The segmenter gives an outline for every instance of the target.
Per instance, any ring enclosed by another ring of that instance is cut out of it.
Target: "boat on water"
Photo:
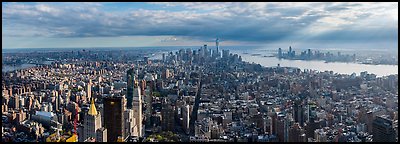
[[[262,57],[275,57],[270,55],[271,56],[269,56],[265,55]]]

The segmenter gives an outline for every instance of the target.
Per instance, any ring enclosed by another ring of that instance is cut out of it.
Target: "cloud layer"
[[[66,38],[109,37],[134,36],[173,36],[173,39],[166,39],[162,41],[176,41],[176,37],[188,37],[198,40],[210,41],[218,37],[223,40],[228,41],[264,43],[271,43],[279,41],[303,42],[308,41],[357,42],[385,41],[397,43],[398,35],[398,3],[272,3],[268,2],[256,3],[203,3],[191,2],[189,3],[130,3],[134,8],[121,8],[125,3],[116,4],[106,3],[2,3],[2,37],[33,37]],[[143,8],[136,5],[145,5]],[[117,8],[112,11],[111,7]]]

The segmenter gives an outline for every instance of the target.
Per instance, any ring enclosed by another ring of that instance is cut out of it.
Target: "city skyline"
[[[224,2],[212,3],[194,2],[178,3],[166,2],[94,3],[90,2],[72,3],[2,2],[2,22],[2,104],[2,142],[238,142],[398,142],[398,136],[398,8],[398,3],[321,3],[244,2],[238,3]]]
[[[274,45],[309,47],[322,48],[326,47],[355,48],[397,49],[398,43],[398,3],[285,3],[273,3],[269,2],[253,3],[199,3],[195,2],[181,3],[145,3],[141,2],[125,3],[8,3],[2,2],[2,38],[3,42],[2,49],[13,48],[56,48],[79,47],[136,47],[159,46],[196,46],[206,44],[212,45],[218,37],[224,46],[235,45]]]
[[[396,142],[398,138],[398,76],[397,72],[386,76],[381,76],[369,71],[357,72],[356,68],[352,67],[353,74],[341,74],[331,70],[323,71],[286,66],[279,63],[275,66],[264,66],[259,64],[261,60],[255,63],[246,61],[249,57],[271,58],[266,56],[233,53],[223,47],[221,51],[207,45],[197,49],[180,49],[176,51],[157,51],[151,48],[145,51],[134,49],[129,50],[67,51],[58,50],[28,53],[6,53],[5,62],[17,65],[26,62],[36,62],[35,66],[2,73],[2,100],[2,142],[9,142]],[[335,61],[346,58],[340,53],[336,56],[308,50],[299,55],[294,54],[297,49],[289,47],[289,51],[278,52],[277,58],[299,58],[306,60],[313,58],[321,59],[326,57]],[[50,64],[38,64],[44,59],[53,59]],[[146,53],[153,53],[149,57]],[[216,41],[216,46],[220,44]]]

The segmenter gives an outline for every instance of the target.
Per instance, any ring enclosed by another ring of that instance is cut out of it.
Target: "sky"
[[[83,47],[135,47],[158,46],[200,46],[204,44],[215,45],[215,39],[219,38],[221,46],[246,45],[259,46],[300,47],[327,48],[353,48],[398,49],[398,2],[380,2],[376,3],[368,2],[357,3],[341,2],[316,2],[312,3],[274,2],[187,2],[183,3],[173,2],[115,2],[101,3],[81,2],[77,3],[65,2],[33,2],[29,3],[19,2],[2,2],[2,49],[15,48],[60,48]]]

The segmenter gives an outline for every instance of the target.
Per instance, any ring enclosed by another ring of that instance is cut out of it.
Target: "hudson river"
[[[375,74],[379,77],[381,76],[385,76],[393,74],[398,74],[398,65],[372,65],[352,63],[333,62],[327,63],[323,61],[315,61],[293,60],[289,60],[283,59],[279,60],[278,58],[274,57],[264,57],[264,55],[252,56],[252,54],[245,54],[239,51],[233,51],[231,52],[236,53],[241,56],[243,60],[251,63],[252,62],[268,67],[277,66],[279,63],[281,67],[297,67],[301,69],[301,70],[308,69],[316,70],[321,71],[332,71],[335,73],[346,74],[350,74],[355,73],[358,75],[364,71]]]

